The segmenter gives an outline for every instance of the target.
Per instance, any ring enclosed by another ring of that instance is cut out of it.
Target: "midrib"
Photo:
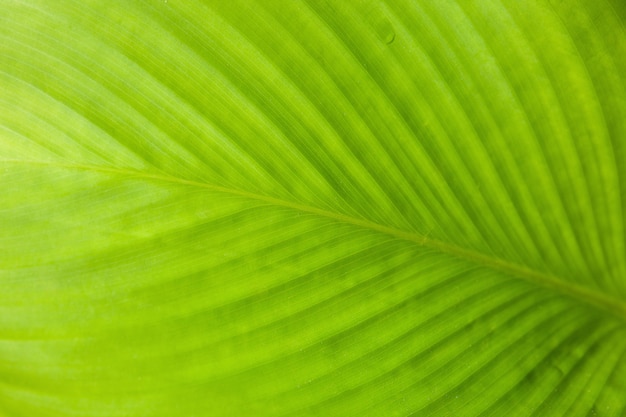
[[[526,267],[522,265],[470,250],[417,233],[407,232],[370,221],[302,204],[250,192],[194,181],[187,180],[171,176],[154,174],[128,169],[120,169],[94,165],[69,164],[45,161],[25,160],[13,160],[7,159],[0,162],[56,167],[60,168],[91,171],[128,176],[148,180],[166,182],[191,186],[243,197],[324,217],[382,233],[448,254],[516,277],[539,286],[552,290],[589,305],[626,323],[626,302],[589,288],[566,281],[555,276]]]

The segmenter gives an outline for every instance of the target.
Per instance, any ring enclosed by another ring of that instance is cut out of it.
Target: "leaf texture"
[[[619,0],[387,0],[161,0],[0,0],[0,416],[273,416],[626,416],[626,7]]]

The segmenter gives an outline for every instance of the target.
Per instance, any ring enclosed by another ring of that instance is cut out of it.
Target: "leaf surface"
[[[0,0],[0,416],[41,416],[626,416],[626,8],[618,0],[470,0],[464,1],[288,0],[123,0]]]

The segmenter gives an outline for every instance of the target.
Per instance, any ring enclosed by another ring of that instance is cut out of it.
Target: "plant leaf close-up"
[[[0,417],[80,417],[517,416],[626,416],[626,2],[615,0],[0,0]]]

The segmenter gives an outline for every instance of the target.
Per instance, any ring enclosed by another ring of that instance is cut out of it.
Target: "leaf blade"
[[[511,406],[521,415],[586,415],[594,410],[616,416],[625,405],[619,395],[626,377],[620,365],[624,350],[624,240],[621,184],[623,95],[607,96],[604,85],[624,91],[620,57],[605,47],[598,65],[580,43],[588,36],[599,48],[610,37],[606,28],[598,30],[589,16],[601,17],[622,46],[625,26],[606,8],[584,5],[577,16],[541,0],[524,5],[492,1],[484,3],[284,2],[225,4],[214,2],[93,2],[5,2],[10,11],[3,21],[2,92],[2,180],[5,198],[0,202],[2,305],[2,409],[10,415],[125,415],[129,413],[223,415],[491,415]]]

